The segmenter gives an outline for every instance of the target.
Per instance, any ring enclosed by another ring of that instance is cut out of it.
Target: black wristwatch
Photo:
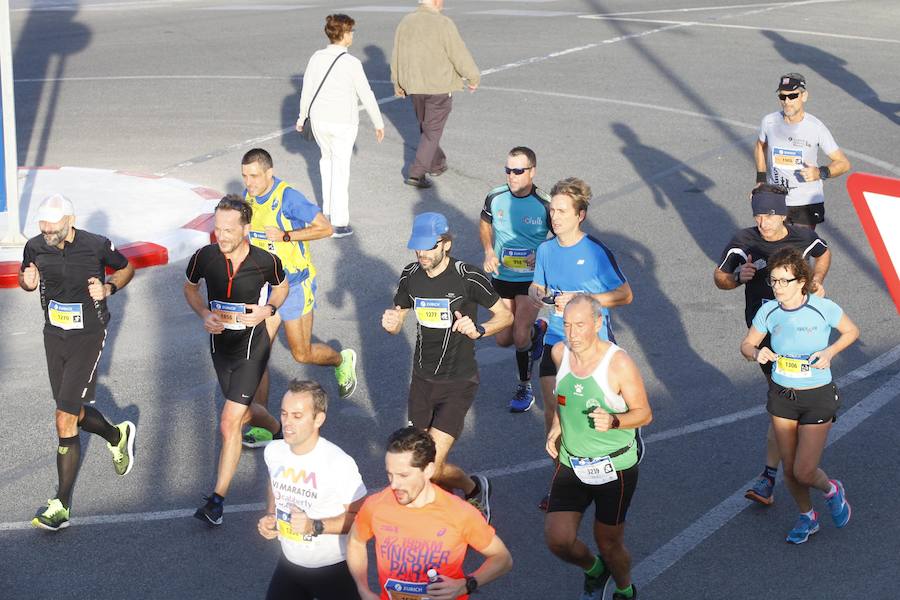
[[[618,429],[620,426],[620,422],[617,415],[615,414],[611,414],[611,420],[610,429]]]
[[[266,304],[263,306],[269,307],[271,310],[271,315],[269,316],[273,316],[276,314],[276,310],[277,310],[275,306],[271,304]]]
[[[285,242],[291,242],[290,232],[289,231],[285,231],[282,237],[282,241]]]
[[[486,332],[485,328],[482,325],[479,324],[475,325],[476,332],[479,334],[477,339],[479,339],[484,336]]]
[[[313,538],[323,534],[325,529],[324,522],[317,519],[312,521],[313,527]]]
[[[466,582],[466,593],[471,594],[476,592],[478,587],[478,580],[473,576],[467,575],[465,576]]]
[[[105,285],[109,285],[110,289],[110,291],[109,296],[113,295],[118,291],[118,287],[113,283],[111,281],[107,281]]]

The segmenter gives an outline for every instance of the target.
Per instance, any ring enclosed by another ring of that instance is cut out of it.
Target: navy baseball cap
[[[783,194],[778,194],[770,191],[756,190],[751,197],[752,210],[754,215],[787,215],[786,196]]]
[[[408,249],[421,251],[430,250],[436,245],[441,236],[449,231],[449,226],[446,217],[440,213],[432,212],[428,212],[417,215],[414,220],[411,236],[407,245]]]
[[[788,73],[780,77],[777,91],[794,91],[799,88],[806,89],[806,81],[804,75],[797,73]]]

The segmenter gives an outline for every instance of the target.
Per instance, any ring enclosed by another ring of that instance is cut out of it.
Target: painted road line
[[[715,11],[744,8],[789,7],[812,4],[844,2],[847,0],[806,0],[799,2],[779,2],[710,6],[704,6],[684,8],[675,8],[609,13],[602,13],[597,16],[627,16],[651,14],[662,14]]]

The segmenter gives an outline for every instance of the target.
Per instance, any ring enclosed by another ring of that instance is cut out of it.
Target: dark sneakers
[[[427,189],[432,187],[432,184],[424,175],[420,177],[415,177],[411,176],[406,178],[404,181],[405,184],[415,187],[419,189]]]
[[[212,526],[220,526],[223,522],[224,499],[215,502],[213,496],[203,498],[207,501],[194,513],[194,517]]]

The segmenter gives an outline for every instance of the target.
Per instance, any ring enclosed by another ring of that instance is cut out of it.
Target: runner
[[[107,238],[74,228],[74,205],[62,195],[54,194],[44,199],[38,208],[37,219],[41,234],[29,239],[24,248],[18,283],[23,290],[31,292],[39,288],[41,305],[45,320],[43,336],[51,390],[56,403],[55,422],[58,439],[56,454],[58,485],[56,496],[39,509],[31,522],[36,527],[56,531],[69,526],[72,490],[80,468],[81,447],[79,429],[98,435],[106,440],[116,474],[123,477],[133,469],[136,426],[129,420],[113,426],[93,405],[97,381],[97,369],[105,342],[110,315],[106,299],[128,284],[134,274],[134,268]],[[109,278],[105,278],[106,267],[115,270]]]
[[[543,338],[547,325],[545,320],[536,321],[539,307],[528,298],[528,289],[533,277],[536,249],[550,234],[549,197],[533,183],[536,170],[536,155],[530,148],[520,146],[509,150],[505,168],[507,184],[493,189],[487,196],[482,210],[479,231],[481,242],[485,252],[484,271],[493,275],[492,283],[505,305],[514,315],[513,327],[500,332],[495,336],[498,346],[505,347],[515,344],[519,386],[509,404],[509,411],[519,413],[527,411],[535,404],[531,383],[532,359],[536,356],[538,360],[543,349]]]
[[[242,175],[245,188],[245,198],[253,208],[250,236],[250,244],[278,255],[285,270],[290,287],[290,294],[278,313],[266,320],[266,327],[272,344],[277,337],[278,330],[283,320],[288,344],[295,361],[306,364],[334,366],[341,399],[350,398],[356,387],[356,352],[350,348],[337,352],[329,345],[311,342],[316,289],[316,270],[312,262],[309,241],[330,237],[333,231],[332,226],[314,203],[283,181],[275,177],[272,158],[266,150],[256,148],[249,151],[242,157]],[[248,447],[262,447],[272,440],[273,431],[267,430],[265,414],[254,412],[251,421],[251,428],[244,437],[244,445]],[[265,409],[268,404],[269,379],[267,370],[253,404]]]
[[[558,409],[547,437],[546,451],[558,462],[552,482],[545,523],[545,539],[550,550],[558,557],[585,570],[583,600],[600,600],[611,575],[616,584],[613,600],[631,599],[638,597],[631,579],[631,559],[624,542],[625,517],[636,487],[642,450],[639,441],[639,428],[652,422],[652,413],[641,376],[633,360],[614,343],[601,339],[599,334],[604,328],[604,308],[596,298],[587,294],[577,294],[568,302],[564,311],[565,342],[556,343],[549,354],[557,367],[556,386]],[[584,512],[593,502],[595,519],[593,532],[600,553],[594,557],[586,544],[578,539],[578,529]]]
[[[462,432],[466,415],[475,398],[479,383],[478,368],[475,359],[474,340],[497,333],[511,324],[514,318],[492,287],[486,275],[476,267],[451,258],[452,237],[446,218],[437,212],[416,215],[407,247],[416,253],[417,261],[404,267],[394,299],[394,307],[385,311],[382,318],[382,327],[391,334],[399,334],[408,311],[413,308],[417,321],[417,337],[408,404],[409,423],[430,433],[436,442],[435,481],[447,489],[461,489],[468,500],[479,509],[490,523],[490,481],[484,476],[470,476],[457,466],[446,462],[449,451]],[[478,305],[491,310],[492,318],[476,326]]]
[[[755,316],[741,347],[741,353],[748,360],[774,364],[767,405],[784,468],[784,481],[802,513],[785,540],[798,545],[819,530],[818,516],[812,505],[809,491],[812,486],[823,492],[835,526],[842,529],[852,514],[842,483],[827,476],[819,466],[828,435],[840,404],[839,392],[833,382],[830,367],[835,356],[853,343],[859,337],[859,329],[833,301],[812,295],[812,274],[802,254],[790,247],[774,253],[769,262],[769,284],[774,288],[775,300],[764,303]],[[828,340],[832,329],[837,329],[840,335],[831,345]],[[771,346],[762,345],[766,335],[771,335]]]
[[[272,600],[316,599],[321,600],[358,600],[357,587],[346,565],[346,534],[367,492],[354,460],[337,446],[319,435],[325,421],[328,405],[327,395],[317,382],[296,380],[291,381],[281,404],[281,421],[285,437],[267,446],[264,454],[269,473],[267,512],[258,522],[258,531],[265,539],[280,539],[282,555],[270,582],[266,598]]]
[[[722,258],[714,273],[714,281],[717,288],[724,290],[732,290],[744,285],[746,326],[750,327],[754,316],[764,301],[774,299],[772,288],[767,283],[769,275],[768,261],[775,252],[784,248],[794,248],[801,252],[804,257],[813,261],[812,280],[815,284],[813,293],[824,298],[825,291],[823,283],[831,262],[831,254],[826,243],[811,229],[789,225],[786,221],[788,210],[785,202],[786,188],[764,184],[751,191],[752,210],[757,225],[737,232],[722,252]],[[767,434],[765,463],[763,471],[744,496],[767,506],[774,502],[774,486],[780,457],[771,424]],[[771,384],[771,363],[759,364],[768,384]],[[769,341],[765,338],[762,345],[768,345]]]
[[[220,422],[222,442],[214,491],[196,512],[194,517],[216,526],[223,524],[224,500],[240,459],[241,429],[250,418],[249,406],[268,363],[270,345],[264,321],[275,313],[287,297],[288,285],[279,257],[249,245],[247,238],[250,228],[252,207],[238,195],[228,195],[221,200],[215,210],[215,232],[218,243],[208,245],[196,251],[187,265],[184,295],[189,305],[203,321],[205,330],[210,334],[210,349],[213,363],[225,401]],[[264,410],[265,420],[261,421],[270,431],[279,432],[278,422]],[[201,279],[205,279],[208,303],[201,295],[199,285]],[[260,298],[267,283],[271,288],[268,300]]]
[[[390,486],[365,500],[351,528],[347,550],[347,563],[363,600],[402,600],[424,598],[435,600],[466,599],[470,594],[507,573],[512,567],[512,557],[503,542],[476,509],[432,482],[437,471],[435,441],[418,427],[410,426],[392,433],[388,441],[385,462]],[[369,589],[367,542],[374,537],[380,596]],[[463,569],[463,563],[469,546],[486,558],[480,567],[467,575]]]

